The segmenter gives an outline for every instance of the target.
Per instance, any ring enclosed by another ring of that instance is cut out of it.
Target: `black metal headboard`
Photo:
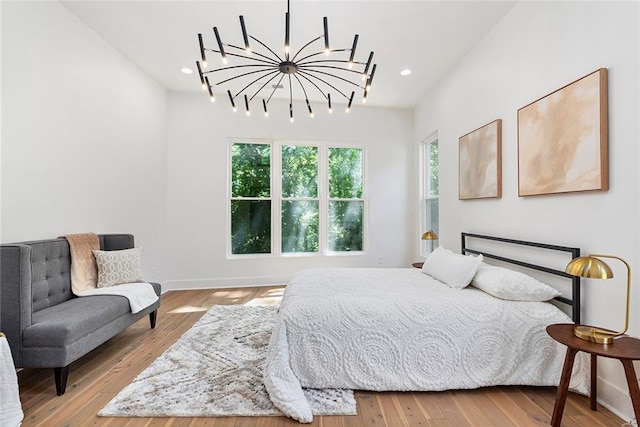
[[[572,319],[576,324],[580,322],[580,278],[559,270],[533,264],[500,256],[478,250],[468,248],[467,238],[488,240],[517,245],[533,247],[571,253],[571,258],[580,257],[580,248],[559,246],[555,245],[532,242],[503,238],[462,232],[461,235],[461,253],[466,254],[482,254],[484,257],[497,260],[540,271],[570,279],[572,282],[572,293],[571,298],[559,296],[554,299],[558,301],[571,306],[572,315]]]

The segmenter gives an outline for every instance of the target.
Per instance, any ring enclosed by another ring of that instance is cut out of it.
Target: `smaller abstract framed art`
[[[607,68],[601,68],[537,100],[518,110],[518,195],[524,196],[589,191],[608,190],[607,89]]]
[[[459,200],[490,198],[502,198],[502,169],[501,164],[502,122],[500,118],[459,138]]]

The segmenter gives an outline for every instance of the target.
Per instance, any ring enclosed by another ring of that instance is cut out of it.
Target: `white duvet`
[[[302,422],[312,422],[312,414],[301,388],[340,388],[370,390],[427,391],[474,388],[497,385],[528,385],[551,386],[559,383],[566,348],[548,337],[545,327],[554,323],[571,323],[570,318],[550,303],[503,301],[470,286],[461,290],[453,289],[416,269],[337,268],[303,270],[294,276],[286,289],[271,339],[264,369],[264,382],[273,403],[288,416]],[[588,359],[579,355],[575,361],[571,387],[584,394],[588,389]]]

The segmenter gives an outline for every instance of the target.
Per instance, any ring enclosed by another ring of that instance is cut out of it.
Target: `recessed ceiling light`
[[[402,71],[401,69],[400,75],[404,76],[408,76],[408,75],[412,74],[412,70],[408,69],[403,69]]]
[[[192,69],[187,67],[184,67],[180,69],[181,72],[185,74],[193,74],[193,70]]]

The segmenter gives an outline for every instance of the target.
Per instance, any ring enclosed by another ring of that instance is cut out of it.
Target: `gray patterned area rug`
[[[262,381],[262,368],[277,311],[277,307],[232,305],[228,306],[214,306],[172,346],[168,349],[103,408],[97,415],[109,417],[204,417],[227,416],[273,416],[282,414],[271,402]],[[352,390],[324,389],[305,389],[306,396],[310,403],[314,415],[356,415],[356,403]]]

